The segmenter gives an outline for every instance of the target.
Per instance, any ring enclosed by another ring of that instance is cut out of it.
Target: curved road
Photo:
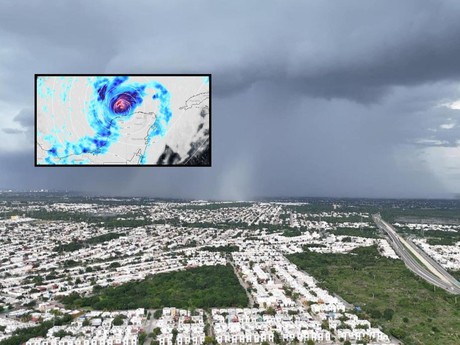
[[[410,270],[430,283],[443,289],[453,294],[460,294],[460,283],[446,271],[443,267],[421,250],[413,243],[409,240],[405,239],[399,235],[391,225],[383,220],[379,214],[374,214],[373,219],[377,226],[388,234],[390,239],[390,243],[396,252],[401,258]]]

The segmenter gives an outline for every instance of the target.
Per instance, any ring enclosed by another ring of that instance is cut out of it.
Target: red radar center
[[[130,101],[126,95],[120,95],[113,105],[113,111],[116,113],[123,113],[127,111],[131,106],[131,102]]]

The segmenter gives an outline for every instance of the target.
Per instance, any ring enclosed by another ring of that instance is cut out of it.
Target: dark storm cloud
[[[460,45],[456,43],[460,34],[460,3],[456,1],[354,1],[327,3],[315,1],[270,2],[262,6],[257,3],[245,4],[246,11],[242,11],[240,2],[221,4],[198,0],[193,7],[182,1],[157,4],[146,2],[139,6],[126,6],[121,2],[79,2],[59,3],[52,7],[47,6],[48,2],[19,3],[12,1],[3,6],[0,16],[0,28],[4,33],[6,43],[17,47],[26,71],[55,71],[78,72],[83,68],[87,71],[102,72],[109,68],[117,71],[168,72],[173,69],[179,72],[211,70],[216,76],[215,88],[220,93],[226,94],[241,91],[260,81],[268,80],[292,91],[320,97],[344,97],[366,102],[377,100],[394,85],[411,85],[442,80],[456,80],[460,73]],[[7,59],[6,64],[22,65],[11,51],[11,60]],[[15,20],[20,12],[22,21]]]
[[[225,11],[212,13],[207,23],[189,23],[179,13],[178,17],[191,27],[183,35],[181,40],[170,40],[170,35],[141,39],[145,45],[139,46],[137,41],[126,43],[129,48],[119,52],[111,62],[111,66],[121,68],[131,63],[134,54],[146,54],[133,62],[144,68],[151,66],[172,66],[181,70],[211,68],[215,75],[217,95],[239,92],[249,88],[258,82],[270,81],[282,88],[289,88],[291,92],[329,98],[340,97],[365,102],[377,101],[395,85],[414,85],[445,80],[456,80],[460,73],[460,45],[455,43],[460,34],[460,22],[458,18],[460,7],[459,2],[415,1],[364,2],[349,1],[340,3],[292,2],[288,5],[279,3],[261,8],[247,16],[240,11],[235,14],[233,5],[225,5]],[[186,54],[187,59],[170,59],[171,51],[178,54]],[[223,13],[232,20],[222,19]]]
[[[393,1],[368,1],[329,2],[321,1],[220,2],[208,1],[136,2],[136,6],[127,6],[125,2],[105,1],[77,1],[53,3],[42,1],[27,2],[7,1],[0,4],[0,44],[8,49],[0,50],[0,100],[22,111],[11,118],[30,134],[32,129],[33,73],[213,73],[213,169],[68,168],[64,169],[33,168],[32,152],[21,147],[14,152],[0,152],[0,187],[16,187],[74,189],[107,194],[246,199],[270,195],[385,196],[446,196],[449,188],[433,174],[421,150],[435,146],[456,147],[459,135],[459,112],[439,105],[459,99],[460,67],[460,20],[460,2],[427,0]],[[4,135],[10,141],[14,134]]]

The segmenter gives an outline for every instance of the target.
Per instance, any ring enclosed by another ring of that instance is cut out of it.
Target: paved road
[[[227,262],[233,267],[234,271],[234,273],[238,279],[240,284],[244,289],[249,301],[249,308],[253,308],[255,302],[253,297],[252,294],[247,291],[247,290],[249,287],[249,285],[245,282],[244,282],[242,278],[237,271],[237,270],[234,263],[231,259],[227,259]]]
[[[460,294],[460,283],[443,268],[424,252],[409,240],[402,238],[390,224],[386,222],[377,214],[373,215],[373,219],[377,226],[386,232],[390,239],[390,243],[396,252],[401,258],[409,269],[430,283],[443,289],[453,294]]]
[[[425,261],[426,261],[443,276],[443,278],[452,284],[460,287],[460,284],[457,279],[452,276],[448,273],[444,267],[443,267],[436,261],[424,251],[420,248],[414,243],[412,241],[408,240],[409,245],[421,256],[423,257]]]
[[[146,323],[144,327],[144,332],[148,335],[153,331],[155,321],[153,315],[155,311],[156,310],[150,309],[146,311],[151,313],[151,317],[150,320],[146,320]],[[153,340],[151,337],[147,336],[147,337],[144,342],[144,344],[139,344],[142,345],[150,345],[151,341]]]

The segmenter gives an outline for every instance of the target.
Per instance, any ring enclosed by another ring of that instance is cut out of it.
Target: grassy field
[[[240,284],[231,266],[217,265],[219,266],[205,266],[183,271],[157,274],[141,281],[133,281],[114,287],[103,288],[95,286],[93,296],[83,297],[75,293],[65,297],[62,302],[69,307],[76,308],[89,308],[101,310],[119,310],[141,308],[156,308],[169,307],[192,308],[227,307],[248,307],[248,299],[244,289]]]
[[[454,277],[459,281],[460,281],[460,270],[448,270],[450,274]]]
[[[378,253],[375,246],[363,248],[357,248],[350,254],[321,254],[310,252],[299,253],[289,256],[290,260],[305,271],[311,274],[320,281],[320,285],[338,294],[350,303],[361,307],[365,315],[373,324],[382,326],[384,331],[395,336],[407,345],[460,345],[460,295],[456,304],[456,298],[440,289],[434,288],[408,270],[400,260],[394,260],[382,257]]]

